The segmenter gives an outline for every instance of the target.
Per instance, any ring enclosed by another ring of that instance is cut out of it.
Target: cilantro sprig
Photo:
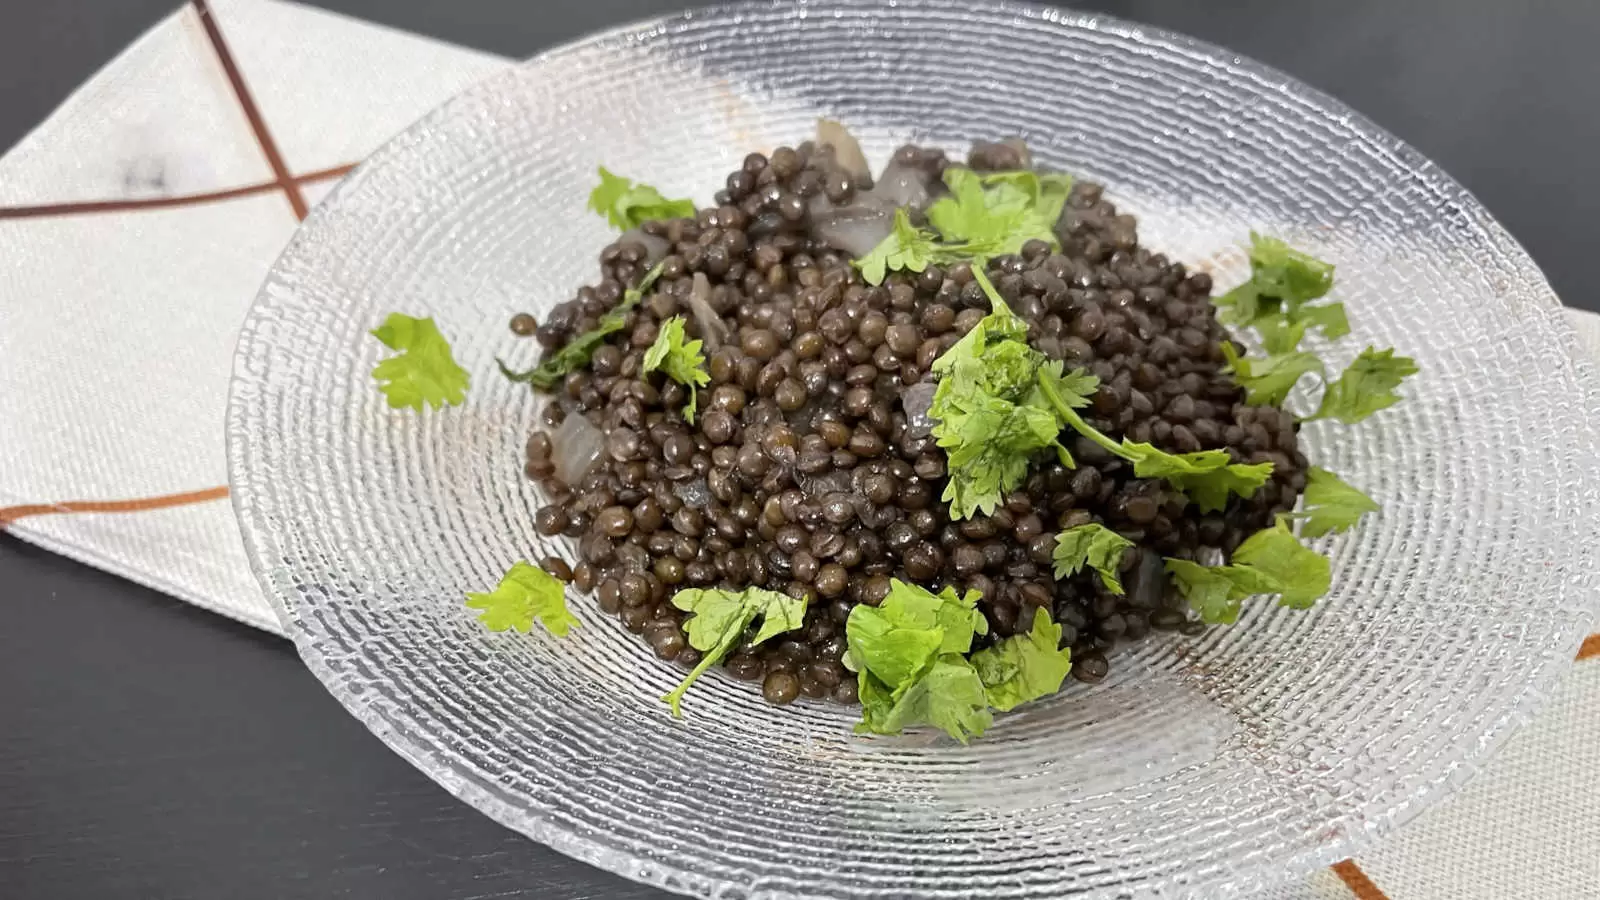
[[[433,318],[416,318],[399,313],[390,313],[383,324],[369,332],[386,346],[399,353],[380,362],[371,372],[391,408],[410,408],[420,412],[425,405],[435,408],[462,403],[470,383],[469,373],[455,362],[448,342],[439,331]]]
[[[1303,545],[1290,529],[1287,517],[1279,517],[1275,525],[1257,532],[1248,538],[1233,552],[1230,565],[1208,566],[1186,560],[1169,558],[1165,562],[1166,571],[1171,574],[1178,589],[1206,622],[1216,624],[1232,623],[1237,620],[1241,600],[1254,594],[1279,595],[1281,605],[1298,609],[1310,608],[1331,586],[1331,565],[1328,558]]]
[[[965,167],[950,167],[942,177],[951,192],[935,201],[927,210],[927,221],[937,233],[913,225],[905,209],[896,209],[892,230],[873,250],[855,262],[864,280],[873,285],[881,284],[889,271],[922,272],[931,264],[970,260],[978,264],[989,257],[1018,252],[1031,240],[1044,240],[1053,247],[1059,246],[1053,230],[1070,192],[1072,178],[1062,174],[1042,174],[1029,170],[979,174]]]
[[[919,586],[894,579],[888,594],[877,608],[862,603],[853,608],[845,626],[848,645],[847,664],[858,672],[858,688],[863,718],[856,728],[859,733],[897,734],[910,725],[929,724],[941,728],[962,743],[981,734],[992,721],[984,682],[967,656],[975,636],[987,633],[987,620],[976,610],[977,591],[958,595],[952,587],[935,594]]]
[[[603,166],[598,169],[600,182],[589,195],[588,208],[606,217],[612,226],[622,231],[637,228],[642,222],[695,216],[696,211],[694,201],[687,199],[668,200],[656,188],[643,184],[635,184],[631,179],[613,174]]]
[[[508,570],[494,590],[486,593],[468,592],[466,606],[480,611],[478,617],[484,626],[492,631],[515,630],[528,634],[536,621],[557,637],[565,637],[570,628],[579,626],[577,618],[571,614],[565,603],[563,581],[526,561],[518,561]]]
[[[1046,609],[1037,609],[1029,632],[1008,638],[973,654],[971,660],[984,686],[988,704],[998,711],[1008,711],[1024,703],[1057,693],[1071,667],[1071,648],[1059,648],[1062,636],[1062,626],[1052,621]]]
[[[643,372],[648,373],[659,369],[674,381],[689,388],[690,398],[681,411],[687,422],[693,424],[697,406],[697,387],[709,384],[710,376],[706,369],[701,339],[686,340],[685,322],[682,316],[675,316],[662,324],[656,339],[643,357]]]
[[[949,478],[943,496],[954,519],[969,518],[977,512],[991,513],[1003,496],[1024,481],[1033,452],[1052,447],[1063,465],[1074,466],[1076,461],[1058,439],[1062,426],[1068,426],[1113,454],[1132,463],[1137,477],[1164,479],[1195,501],[1204,513],[1224,508],[1230,495],[1250,497],[1272,473],[1271,463],[1233,464],[1225,450],[1172,454],[1144,442],[1115,441],[1093,427],[1078,412],[1098,387],[1098,379],[1081,369],[1065,373],[1060,361],[1052,361],[1026,343],[1027,326],[1009,308],[981,269],[974,267],[974,278],[988,297],[993,311],[933,363],[932,372],[940,379],[930,409],[935,440],[947,453]]]
[[[750,643],[759,644],[774,636],[799,628],[803,624],[806,602],[778,592],[756,588],[748,588],[742,591],[689,588],[678,591],[671,599],[673,606],[693,614],[683,625],[690,646],[702,653],[701,660],[676,688],[663,697],[675,717],[681,717],[681,701],[690,686],[705,672],[722,661],[741,640],[748,627],[757,619],[762,620]]]
[[[1311,467],[1302,497],[1302,511],[1293,516],[1303,520],[1302,532],[1305,537],[1314,538],[1333,532],[1340,532],[1353,527],[1364,514],[1379,511],[1379,505],[1366,494],[1344,482],[1330,471],[1317,467]]]
[[[1326,339],[1346,336],[1351,329],[1343,303],[1312,303],[1326,296],[1333,286],[1334,266],[1288,246],[1283,241],[1252,232],[1249,252],[1252,270],[1250,280],[1214,300],[1223,321],[1258,330],[1266,356],[1242,358],[1228,341],[1221,346],[1234,380],[1246,390],[1247,403],[1281,406],[1302,377],[1310,374],[1327,385],[1320,406],[1307,420],[1331,418],[1351,425],[1400,400],[1395,390],[1405,378],[1420,371],[1413,359],[1394,355],[1394,350],[1368,347],[1334,380],[1329,383],[1322,359],[1298,347],[1310,328],[1317,328]]]
[[[948,587],[937,594],[915,585],[892,579],[890,591],[878,608],[858,604],[847,621],[847,665],[858,671],[858,691],[863,709],[858,733],[897,734],[909,726],[925,724],[940,728],[962,743],[981,735],[993,721],[992,710],[1007,711],[1058,691],[1071,666],[1070,649],[1059,649],[1063,631],[1043,609],[1036,611],[1030,632],[1012,636],[967,656],[976,637],[987,633],[987,619],[976,609],[977,591],[960,594]]]
[[[1106,588],[1117,595],[1125,594],[1117,574],[1124,552],[1133,546],[1133,542],[1098,523],[1089,523],[1070,528],[1058,534],[1053,554],[1054,572],[1057,580],[1063,580],[1077,573],[1086,565],[1095,570]]]
[[[540,390],[550,390],[567,374],[586,365],[608,336],[622,330],[626,326],[626,313],[638,306],[645,294],[660,276],[662,264],[657,262],[641,279],[638,285],[626,291],[622,300],[601,318],[596,328],[581,334],[571,340],[538,366],[521,373],[513,371],[500,358],[496,360],[503,376],[512,382],[528,383]]]
[[[1025,341],[1027,326],[988,285],[993,311],[932,364],[932,372],[939,380],[928,414],[937,421],[932,431],[937,444],[947,452],[949,476],[943,496],[954,519],[969,518],[977,512],[991,513],[1004,495],[1023,482],[1032,452],[1053,446],[1063,455],[1067,453],[1057,440],[1061,426],[1055,414],[1039,397],[1038,370],[1051,364]],[[981,284],[989,284],[980,271],[973,269]]]
[[[1317,326],[1328,340],[1348,334],[1349,328],[1342,302],[1312,305],[1313,301],[1323,298],[1332,289],[1335,267],[1291,247],[1281,240],[1252,232],[1249,253],[1252,272],[1250,280],[1212,302],[1222,310],[1219,317],[1225,322],[1251,328],[1265,322],[1281,321],[1286,325]]]

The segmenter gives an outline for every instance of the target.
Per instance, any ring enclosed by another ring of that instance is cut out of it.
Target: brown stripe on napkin
[[[126,500],[102,501],[71,501],[59,503],[22,505],[0,508],[0,528],[8,527],[17,520],[30,516],[72,513],[110,513],[133,512],[173,507],[215,500],[228,496],[229,490],[225,485],[202,490]]]
[[[228,189],[184,195],[57,203],[28,206],[0,207],[0,220],[168,208],[191,206],[255,195],[281,189],[279,182],[273,181]],[[328,168],[292,177],[295,186],[341,177],[354,169],[357,165],[352,163]]]
[[[206,0],[192,0],[193,5],[247,119],[260,145],[267,162],[276,178],[276,183],[284,192],[296,217],[302,221],[306,218],[308,207],[299,187],[292,178],[275,142],[268,129]]]

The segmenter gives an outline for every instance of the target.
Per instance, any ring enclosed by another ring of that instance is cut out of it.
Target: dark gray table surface
[[[638,898],[666,896],[567,859],[501,828],[445,793],[388,751],[326,695],[285,642],[0,535],[0,898],[490,898]],[[1587,279],[1600,203],[1600,3],[1481,0],[1249,0],[1126,0],[1078,5],[1208,38],[1265,61],[1341,98],[1426,153],[1471,189],[1527,247],[1569,305],[1600,310]],[[173,0],[4,0],[0,7],[0,148],[12,145],[103,63],[172,8]],[[322,0],[321,6],[510,56],[524,56],[588,30],[680,6],[659,0],[587,0],[582,4],[495,0]]]

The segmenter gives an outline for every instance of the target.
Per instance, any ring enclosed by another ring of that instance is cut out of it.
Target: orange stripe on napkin
[[[1388,898],[1353,860],[1347,859],[1330,867],[1352,892],[1358,900],[1388,900]]]
[[[22,505],[0,508],[0,528],[6,527],[20,519],[30,516],[75,513],[115,513],[144,511],[186,505],[220,499],[228,496],[229,488],[220,486],[196,491],[125,500],[103,501],[72,501],[60,503]]]
[[[1584,640],[1579,649],[1575,659],[1579,660],[1600,657],[1600,632],[1589,636]]]

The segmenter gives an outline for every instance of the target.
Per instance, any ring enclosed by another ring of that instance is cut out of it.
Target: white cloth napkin
[[[184,6],[124,51],[0,161],[0,525],[24,539],[277,634],[282,629],[249,570],[227,495],[222,422],[236,330],[266,272],[304,214],[350,166],[426,111],[508,62],[502,59],[312,9],[270,0],[213,0]],[[1430,900],[1436,898],[1559,900],[1600,896],[1600,639],[1599,635],[1555,697],[1456,798],[1399,831],[1375,851],[1259,900]],[[1574,311],[1571,320],[1600,359],[1600,317]]]

